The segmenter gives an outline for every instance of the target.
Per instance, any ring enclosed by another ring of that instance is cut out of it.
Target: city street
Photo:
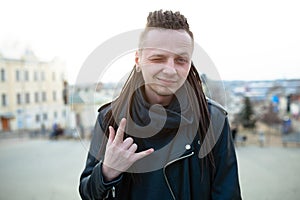
[[[28,200],[79,200],[78,187],[80,173],[83,169],[89,143],[88,141],[70,140],[64,140],[52,141],[44,139],[16,139],[13,138],[0,140],[0,200],[17,200],[21,199]],[[270,199],[274,200],[279,199],[291,200],[298,199],[300,195],[300,181],[298,173],[300,168],[300,148],[294,147],[282,148],[284,147],[272,147],[238,146],[237,152],[240,174],[240,179],[243,199],[264,200]]]

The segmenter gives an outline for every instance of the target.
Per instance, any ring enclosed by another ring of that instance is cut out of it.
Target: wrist
[[[108,182],[113,180],[118,177],[121,173],[121,172],[112,168],[108,166],[103,163],[102,166],[102,171],[104,180]]]

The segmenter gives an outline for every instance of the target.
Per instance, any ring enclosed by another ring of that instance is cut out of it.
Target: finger
[[[132,153],[136,152],[137,148],[137,144],[133,143],[129,148],[128,151],[132,152]]]
[[[120,122],[119,126],[117,130],[117,132],[114,139],[114,142],[118,143],[122,143],[123,142],[124,132],[126,124],[126,120],[127,119],[123,118],[122,119]]]
[[[114,141],[115,135],[115,131],[113,127],[111,126],[109,126],[109,134],[108,143],[112,143]]]
[[[141,159],[149,155],[154,152],[154,149],[152,148],[149,149],[144,151],[134,154],[134,160],[136,161]]]
[[[127,150],[129,147],[130,149],[130,147],[133,143],[134,142],[132,138],[130,137],[129,137],[125,139],[122,144],[122,148]]]

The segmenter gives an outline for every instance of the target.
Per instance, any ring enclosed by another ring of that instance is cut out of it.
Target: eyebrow
[[[181,53],[178,53],[180,54],[174,53],[172,54],[175,54],[176,56],[189,57],[189,54],[185,52]],[[149,56],[149,58],[154,57],[164,57],[166,56],[162,53],[163,54],[156,53],[154,54]]]
[[[165,57],[165,55],[161,54],[152,54],[154,55],[150,55],[149,58],[154,57]]]

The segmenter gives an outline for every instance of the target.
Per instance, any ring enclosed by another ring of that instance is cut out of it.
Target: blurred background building
[[[1,49],[0,54],[0,122],[0,130],[3,131],[28,130],[43,129],[50,129],[55,122],[64,125],[67,123],[66,118],[67,112],[67,108],[63,101],[63,93],[65,77],[65,64],[57,58],[50,61],[43,61],[36,57],[33,51],[29,48],[23,47],[19,48],[14,46],[12,51],[6,48],[5,50]]]
[[[243,80],[222,81],[209,79],[207,76],[203,75],[201,77],[204,83],[204,90],[207,96],[222,104],[227,110],[231,126],[236,133],[239,132],[240,139],[250,137],[254,139],[260,135],[264,136],[267,135],[269,144],[271,140],[270,136],[282,137],[282,142],[287,141],[300,144],[300,79],[287,79],[265,80],[241,81]]]

